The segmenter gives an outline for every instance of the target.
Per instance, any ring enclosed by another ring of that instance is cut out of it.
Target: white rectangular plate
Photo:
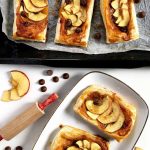
[[[34,150],[50,150],[50,143],[59,130],[59,126],[62,124],[64,125],[68,125],[76,127],[90,132],[97,135],[98,134],[106,138],[108,138],[106,135],[101,132],[95,127],[91,125],[87,122],[85,121],[73,111],[73,107],[75,103],[80,92],[89,86],[93,84],[96,84],[109,89],[122,95],[127,101],[135,106],[137,110],[137,118],[135,126],[132,132],[128,138],[124,141],[120,143],[116,142],[116,141],[111,139],[110,142],[110,149],[113,150],[130,150],[133,148],[141,134],[143,130],[147,120],[149,114],[149,110],[147,105],[143,99],[132,89],[124,83],[117,79],[107,74],[100,72],[91,72],[87,74],[76,84],[76,85],[66,97],[53,115],[44,129],[39,138],[33,149]]]

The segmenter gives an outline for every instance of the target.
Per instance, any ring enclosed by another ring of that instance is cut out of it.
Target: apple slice
[[[18,93],[16,89],[11,89],[10,92],[10,99],[12,100],[16,100],[20,99],[20,96],[19,98]]]
[[[8,90],[6,91],[4,91],[1,99],[2,101],[6,102],[10,101],[10,91]]]
[[[120,114],[118,120],[114,123],[110,124],[109,123],[105,129],[105,131],[113,133],[112,132],[118,131],[121,127],[122,127],[125,120],[125,119],[124,115],[122,111],[120,111]]]
[[[28,11],[36,13],[41,11],[45,8],[38,8],[33,5],[30,0],[23,0],[25,5],[25,7]]]
[[[96,144],[98,143],[92,142],[91,145],[91,150],[102,150],[100,146],[101,145]]]
[[[120,112],[120,107],[117,103],[113,102],[112,103],[112,109],[113,109],[111,114],[106,116],[100,116],[96,119],[99,119],[97,120],[104,124],[108,124],[111,123],[116,122],[119,116]]]
[[[31,20],[37,22],[35,21],[40,21],[44,20],[47,16],[48,15],[41,12],[35,13],[30,12],[26,9],[24,9],[27,14],[27,17]]]
[[[86,111],[87,114],[91,119],[96,120],[97,119],[99,115],[91,113],[90,111]]]
[[[76,145],[78,145],[78,147],[82,149],[83,147],[83,141],[80,140],[76,142]]]
[[[70,147],[69,147],[65,150],[80,150],[80,148],[75,147],[77,146],[72,146]]]
[[[30,82],[28,78],[23,72],[15,70],[11,71],[11,73],[12,79],[16,81],[18,85],[16,88],[16,89],[18,93],[19,97],[24,97],[22,96],[26,95],[29,90],[30,86]]]
[[[48,0],[30,0],[32,4],[36,7],[41,8],[46,7],[48,4]]]
[[[101,114],[105,112],[109,107],[111,104],[111,98],[108,96],[104,98],[102,104],[100,105],[94,105],[94,101],[92,100],[87,100],[86,102],[86,106],[89,111],[95,114]]]

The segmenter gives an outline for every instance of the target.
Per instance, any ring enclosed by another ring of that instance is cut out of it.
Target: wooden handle
[[[8,140],[12,139],[15,136],[23,130],[28,126],[35,122],[37,120],[45,114],[45,112],[40,109],[38,105],[38,103],[36,103],[24,112],[18,116],[13,120],[11,121],[5,126],[1,129],[0,130],[0,135],[1,135],[3,139]]]

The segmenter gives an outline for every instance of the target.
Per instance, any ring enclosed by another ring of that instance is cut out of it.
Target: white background
[[[14,70],[18,70],[22,71],[27,74],[31,82],[30,92],[19,101],[11,102],[8,103],[0,102],[0,128],[11,119],[13,118],[23,111],[33,103],[44,99],[53,92],[57,92],[60,96],[59,100],[50,106],[46,111],[46,115],[35,123],[26,129],[21,133],[10,141],[1,141],[0,146],[0,150],[3,150],[5,146],[10,145],[14,150],[17,145],[23,146],[24,150],[32,150],[33,147],[41,132],[48,121],[52,113],[59,104],[65,97],[66,95],[78,81],[82,76],[88,72],[95,70],[102,71],[111,75],[119,79],[127,84],[137,92],[140,94],[143,99],[147,102],[148,106],[150,106],[150,68],[126,69],[82,69],[52,68],[44,66],[37,66],[15,65],[0,65],[0,97],[3,91],[3,90],[7,90],[11,87],[8,81],[10,76],[9,71]],[[150,122],[149,118],[146,126],[137,144],[137,145],[145,150],[149,150],[149,144]],[[45,75],[44,71],[48,69],[52,69],[54,71],[54,75],[61,76],[64,72],[68,72],[70,75],[70,80],[65,80],[61,78],[58,83],[53,83],[51,80],[52,77]],[[36,82],[42,78],[46,80],[46,85],[48,89],[47,92],[43,93],[39,91],[40,85]]]

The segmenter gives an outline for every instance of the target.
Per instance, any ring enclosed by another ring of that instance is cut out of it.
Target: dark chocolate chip
[[[63,75],[63,79],[68,79],[69,78],[69,74],[68,73],[64,73]]]
[[[22,150],[24,149],[20,146],[18,146],[17,145],[16,150]]]
[[[87,4],[87,0],[80,0],[81,7],[82,6],[86,6]]]
[[[69,4],[73,1],[71,0],[65,0],[66,5],[67,4]]]
[[[40,79],[39,82],[40,85],[44,85],[45,84],[45,80],[44,79]]]
[[[142,1],[140,0],[134,0],[135,3],[140,3]]]
[[[5,147],[5,150],[11,150],[11,148],[12,147],[9,146]]]
[[[138,18],[144,18],[146,16],[146,12],[142,11],[140,12],[138,12],[137,15]]]
[[[94,36],[95,39],[97,40],[101,39],[101,34],[99,33],[95,33]]]
[[[82,28],[81,27],[77,27],[75,31],[77,33],[78,33],[82,32]]]
[[[67,29],[71,27],[72,25],[72,21],[69,19],[67,19],[65,23],[65,28]]]
[[[56,76],[55,76],[52,78],[53,82],[58,82],[59,80],[60,79]]]
[[[41,88],[41,92],[46,92],[47,91],[47,87],[46,86],[42,86]]]
[[[47,70],[47,75],[51,76],[53,73],[53,71],[51,70]]]

